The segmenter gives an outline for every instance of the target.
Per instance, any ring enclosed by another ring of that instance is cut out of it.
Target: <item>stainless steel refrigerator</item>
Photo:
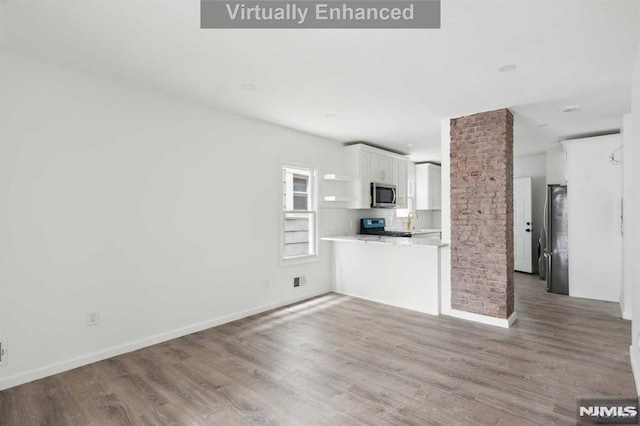
[[[569,287],[568,264],[569,260],[568,245],[568,223],[567,200],[567,186],[557,185],[549,185],[547,189],[547,197],[545,205],[545,232],[546,246],[542,249],[545,268],[545,273],[548,291],[555,293],[569,295]]]

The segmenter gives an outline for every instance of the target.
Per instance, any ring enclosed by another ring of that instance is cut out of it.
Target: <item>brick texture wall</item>
[[[509,110],[503,109],[451,119],[451,290],[451,300],[453,309],[507,319],[514,309],[514,271],[513,222],[513,116]]]

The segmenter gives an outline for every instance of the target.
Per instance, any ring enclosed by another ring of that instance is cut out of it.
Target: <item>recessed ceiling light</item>
[[[517,67],[517,66],[513,64],[508,64],[510,65],[506,65],[500,68],[499,69],[500,72],[510,72],[514,71]]]
[[[547,127],[548,125],[548,123],[540,123],[542,124],[537,124],[536,127],[540,128]]]
[[[325,117],[327,119],[332,119],[336,117],[334,114],[326,114]]]
[[[248,91],[252,91],[256,89],[256,86],[252,84],[245,84],[241,87],[244,89]]]
[[[407,145],[408,147],[412,147],[414,145],[412,143],[408,143]]]
[[[564,107],[560,110],[563,112],[571,112],[576,111],[581,109],[581,106],[579,105],[569,105]]]

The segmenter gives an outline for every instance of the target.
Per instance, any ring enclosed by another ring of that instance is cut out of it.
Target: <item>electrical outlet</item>
[[[0,337],[0,366],[6,365],[8,362],[8,338],[6,337]]]
[[[99,318],[100,320],[99,313],[100,312],[92,312],[87,315],[87,325],[90,326],[94,326],[99,324]]]

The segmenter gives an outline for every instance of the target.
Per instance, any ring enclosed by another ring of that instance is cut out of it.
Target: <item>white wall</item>
[[[441,249],[441,286],[440,290],[441,298],[441,313],[446,314],[451,314],[451,253],[450,249],[451,237],[451,208],[450,204],[451,200],[450,155],[450,119],[443,119],[441,122],[441,156],[442,160],[441,167],[441,200],[442,204],[441,217],[442,242],[449,245]]]
[[[566,182],[565,177],[565,166],[566,160],[564,150],[562,146],[556,146],[558,147],[549,148],[546,153],[546,165],[547,185],[559,184],[563,186]]]
[[[620,165],[612,165],[609,160],[610,154],[621,145],[621,136],[613,135],[565,141],[567,159],[566,172],[568,191],[567,201],[569,246],[569,296],[619,302],[621,286],[622,245],[620,227],[620,210],[622,178],[622,169]]]
[[[623,236],[622,259],[622,278],[621,301],[621,308],[624,319],[631,320],[632,304],[632,281],[633,283],[632,268],[637,261],[637,257],[633,257],[633,250],[634,242],[632,238],[629,222],[632,222],[634,214],[632,207],[635,191],[632,183],[633,163],[634,165],[632,149],[633,145],[632,122],[632,117],[630,113],[623,117],[623,125],[621,133],[624,152],[621,152],[615,157],[623,159],[622,169],[623,173],[622,184],[624,207],[623,218],[624,216],[623,225],[624,232]]]
[[[547,162],[545,153],[514,158],[514,178],[527,177],[532,177],[532,262],[534,271],[537,271],[538,265],[538,249],[537,247],[540,231],[544,226],[544,205],[546,197],[546,170]]]
[[[2,55],[1,113],[2,125],[0,192],[0,286],[0,333],[10,338],[9,365],[0,368],[0,389],[286,303],[330,290],[330,243],[320,242],[320,261],[282,268],[280,262],[281,163],[285,161],[318,166],[320,173],[345,173],[340,143],[193,104],[8,55]],[[326,209],[319,213],[320,235],[348,233],[349,211]],[[91,311],[100,311],[100,326],[86,327],[86,315]],[[291,278],[306,274],[307,285],[294,290]]]
[[[630,348],[631,363],[633,368],[637,390],[640,394],[640,352],[639,347],[640,325],[640,262],[636,261],[640,258],[640,209],[640,198],[638,194],[640,190],[640,165],[638,159],[640,159],[640,44],[639,42],[633,74],[632,97],[632,109],[631,126],[632,138],[629,148],[632,157],[631,161],[625,163],[625,167],[629,167],[632,171],[629,177],[631,186],[635,196],[630,200],[633,214],[625,220],[625,238],[629,238],[632,242],[631,247],[631,257],[636,260],[629,266],[632,283],[631,287],[633,300],[632,307],[632,344]]]

